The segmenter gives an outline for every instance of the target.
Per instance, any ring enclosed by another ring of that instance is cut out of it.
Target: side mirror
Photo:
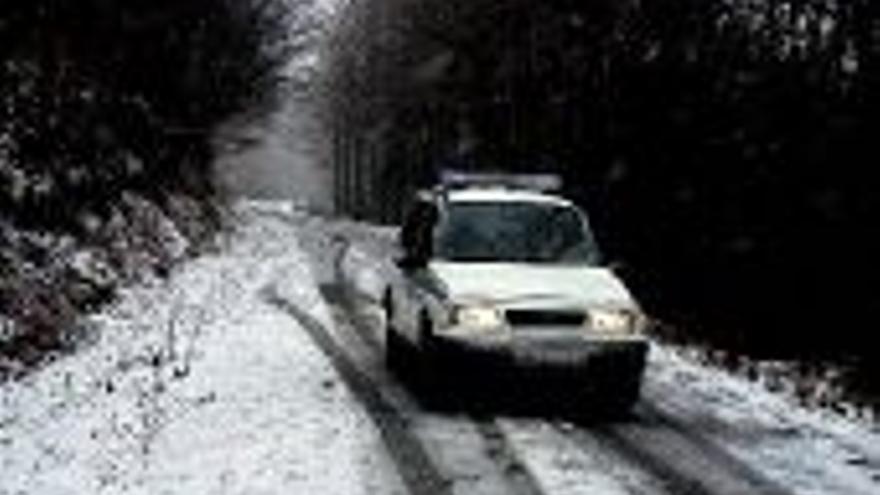
[[[396,263],[403,271],[408,271],[425,268],[432,256],[432,233],[437,221],[439,213],[435,205],[428,202],[424,202],[415,206],[402,225],[399,235],[399,242],[403,255]]]
[[[612,260],[606,264],[606,268],[614,273],[619,275],[626,271],[628,265],[623,261],[619,259],[614,259],[616,260]]]

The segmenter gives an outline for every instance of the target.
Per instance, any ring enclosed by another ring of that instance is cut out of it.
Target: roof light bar
[[[480,173],[446,170],[441,173],[441,185],[445,188],[480,187],[488,187],[497,186],[511,188],[526,189],[544,192],[556,191],[562,188],[562,178],[554,174],[529,174],[493,173]]]

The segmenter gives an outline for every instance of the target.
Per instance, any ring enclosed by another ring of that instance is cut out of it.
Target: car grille
[[[507,310],[506,315],[507,321],[513,326],[578,326],[583,324],[586,315],[583,311],[543,310]]]

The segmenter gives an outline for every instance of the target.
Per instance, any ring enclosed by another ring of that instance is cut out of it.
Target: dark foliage
[[[288,25],[288,7],[307,3],[277,0],[5,0],[0,3],[0,382],[14,370],[25,371],[81,338],[74,333],[80,313],[93,311],[113,298],[116,288],[150,274],[164,275],[189,249],[203,245],[218,226],[212,171],[211,130],[230,116],[263,102],[294,45]]]
[[[329,84],[335,122],[338,205],[348,211],[388,220],[395,218],[400,204],[369,193],[383,189],[397,199],[445,165],[558,171],[567,178],[568,192],[588,208],[607,249],[628,264],[627,277],[655,315],[699,329],[698,337],[726,347],[767,356],[853,356],[869,364],[880,299],[867,282],[876,277],[874,221],[878,211],[874,162],[880,68],[880,12],[869,0],[732,0],[554,1],[424,0],[412,2],[374,0],[355,4],[334,45]]]
[[[208,136],[214,125],[253,104],[273,82],[278,64],[286,60],[286,8],[283,2],[271,0],[149,0],[5,0],[0,7],[0,205],[3,217],[25,227],[68,231],[77,229],[78,215],[86,211],[103,215],[125,190],[135,190],[159,200],[168,192],[180,191],[206,198],[212,193]]]

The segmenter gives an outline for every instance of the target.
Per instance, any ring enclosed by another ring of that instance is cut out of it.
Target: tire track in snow
[[[681,473],[679,469],[672,465],[664,455],[658,455],[638,444],[628,437],[620,434],[615,429],[602,426],[589,429],[577,428],[567,431],[560,429],[560,433],[566,433],[579,445],[588,450],[593,446],[587,447],[591,441],[596,441],[607,449],[621,456],[623,460],[656,477],[667,493],[677,495],[713,495],[713,491],[698,477],[694,477]]]
[[[693,445],[698,451],[718,465],[723,466],[731,475],[752,487],[751,493],[757,494],[792,495],[791,492],[738,459],[713,441],[664,412],[663,412],[646,397],[641,406],[641,412],[651,421],[655,421],[671,432]]]
[[[575,444],[586,454],[594,455],[597,444],[607,449],[609,453],[651,477],[670,494],[695,495],[743,494],[790,495],[785,490],[728,454],[724,450],[663,415],[658,409],[642,403],[635,425],[601,425],[566,431],[557,427],[558,432],[573,439]],[[349,317],[359,339],[374,352],[382,354],[384,345],[356,309],[358,302],[374,306],[377,302],[338,283],[343,280],[341,260],[349,244],[343,241],[332,267],[337,283],[324,284],[321,288],[326,298],[342,307]],[[506,435],[498,426],[497,421],[490,418],[476,423],[489,452],[505,452],[503,458],[496,461],[501,465],[513,466],[508,472],[522,478],[512,483],[527,487],[526,493],[541,493],[536,475],[520,460]],[[630,492],[634,488],[630,486],[624,490]]]
[[[489,420],[478,423],[478,430],[488,448],[489,455],[504,468],[506,475],[517,485],[523,488],[524,493],[537,494],[542,493],[537,477],[534,472],[530,470],[527,464],[517,456],[516,450],[498,424],[497,420]]]
[[[568,435],[585,450],[593,449],[597,442],[620,456],[627,462],[656,477],[670,494],[683,495],[791,495],[788,491],[736,459],[716,445],[700,437],[661,413],[644,401],[637,407],[633,421],[614,424],[603,424],[569,428],[556,425],[557,430]]]
[[[539,495],[543,493],[533,474],[516,455],[515,451],[493,418],[479,419],[467,416],[465,421],[474,425],[474,431],[483,445],[482,450],[500,474],[504,477],[505,485],[499,487],[497,493],[527,495]],[[376,332],[364,319],[371,317],[358,311],[356,305],[361,302],[375,307],[376,301],[357,293],[352,293],[339,284],[323,284],[320,289],[329,303],[337,305],[346,316],[347,320],[354,329],[359,340],[376,361],[383,362],[384,346]],[[415,400],[409,397],[403,390],[399,390],[396,395],[407,395],[402,399],[408,409],[416,413],[425,414]],[[389,388],[399,389],[400,387],[393,383],[388,383]],[[393,382],[390,377],[384,381]]]
[[[527,462],[535,468],[546,493],[570,495],[579,494],[626,495],[669,495],[663,484],[653,475],[627,461],[623,456],[594,440],[589,444],[578,444],[569,432],[542,418],[514,417],[499,420],[501,429]]]
[[[424,447],[416,437],[410,432],[407,419],[395,407],[385,400],[375,384],[359,370],[349,357],[337,344],[329,331],[319,322],[292,304],[276,296],[267,294],[266,298],[270,303],[289,314],[299,322],[315,343],[329,359],[349,389],[364,406],[366,411],[379,430],[387,449],[398,468],[401,476],[410,493],[417,495],[452,495],[448,481],[434,464]]]
[[[380,341],[375,332],[365,323],[359,319],[364,316],[357,313],[355,307],[355,303],[350,302],[350,297],[359,297],[363,299],[368,303],[373,303],[372,300],[367,301],[365,297],[355,294],[349,294],[344,287],[339,284],[323,284],[319,287],[321,292],[330,304],[338,306],[347,316],[350,323],[357,331],[356,333],[361,342],[373,353],[380,356],[384,351],[384,346]]]

